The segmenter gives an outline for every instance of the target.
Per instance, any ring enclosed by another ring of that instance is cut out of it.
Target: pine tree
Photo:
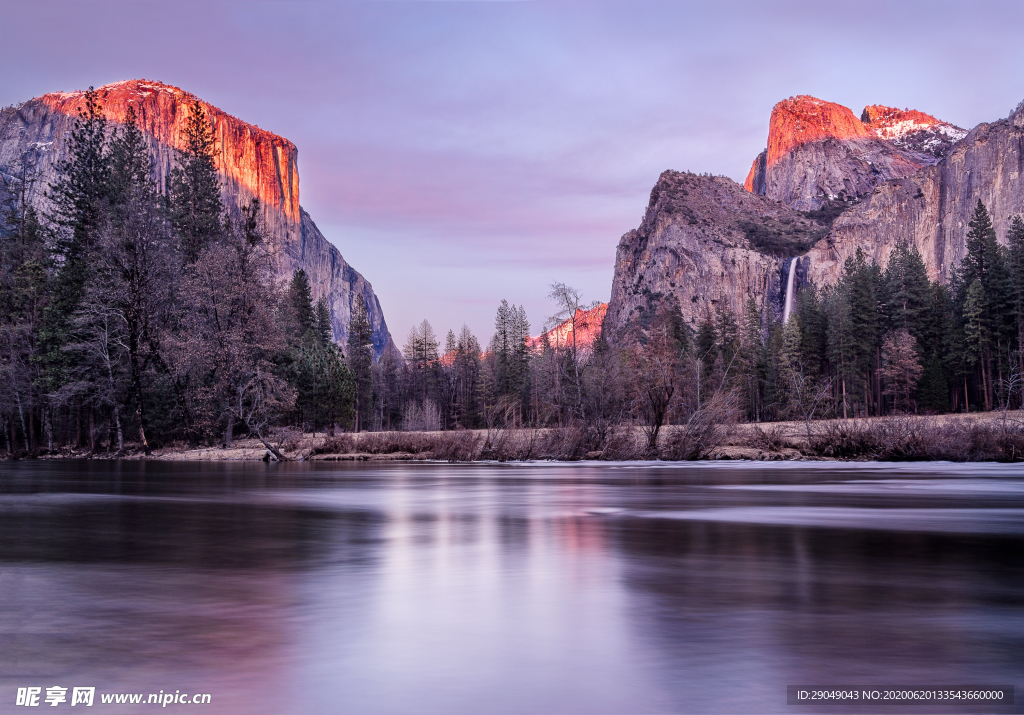
[[[983,399],[986,409],[991,408],[997,385],[1003,383],[1002,376],[1015,330],[1013,318],[1012,279],[1005,252],[998,244],[990,216],[984,205],[979,199],[966,236],[966,253],[954,277],[958,298],[958,305],[964,321],[965,329],[975,331],[965,337],[969,356],[968,363],[978,366],[982,384]],[[977,313],[976,319],[968,316],[968,302],[975,280],[980,284],[973,297],[984,296],[982,305],[972,304],[970,310]],[[979,344],[978,331],[985,335]],[[974,356],[973,350],[981,350],[980,354]]]
[[[513,389],[514,373],[513,359],[515,307],[509,305],[508,301],[503,298],[496,312],[495,321],[495,331],[490,342],[490,351],[492,355],[495,390],[497,396],[501,397],[509,394]]]
[[[1009,246],[1008,255],[1008,263],[1010,275],[1011,297],[1016,343],[1017,362],[1019,374],[1024,378],[1024,220],[1018,215],[1013,217],[1007,236]]]
[[[2,203],[0,214],[0,382],[4,387],[0,392],[0,415],[3,419],[8,453],[14,456],[24,445],[24,452],[31,453],[35,448],[35,416],[44,400],[39,379],[41,348],[39,339],[49,301],[51,257],[46,247],[43,228],[28,199],[30,188],[35,179],[30,155],[23,155],[16,166],[9,168],[10,174],[0,173],[0,199]],[[22,436],[18,440],[18,427]]]
[[[48,392],[53,392],[68,381],[66,372],[71,366],[71,355],[63,349],[72,339],[72,317],[79,306],[89,275],[89,254],[98,240],[110,198],[110,163],[107,138],[107,127],[97,93],[90,87],[65,147],[66,158],[57,164],[57,179],[50,187],[48,194],[52,208],[48,218],[55,232],[54,253],[56,269],[50,290],[49,303],[40,333]]]
[[[967,289],[963,307],[964,327],[964,359],[966,364],[970,366],[981,365],[982,388],[987,410],[989,407],[988,397],[989,393],[988,378],[985,368],[984,360],[990,345],[989,321],[986,315],[987,298],[980,278],[975,278]]]
[[[480,344],[467,325],[463,325],[457,338],[454,365],[459,393],[458,400],[463,427],[472,428],[480,426],[481,420],[481,408],[479,402],[481,364],[480,360],[481,350]]]
[[[307,275],[301,268],[294,271],[288,290],[288,299],[294,323],[292,330],[294,340],[301,340],[307,331],[314,329],[315,321],[312,294]]]
[[[678,298],[673,295],[663,303],[659,310],[663,327],[669,338],[673,341],[677,354],[681,357],[688,355],[691,348],[691,342],[690,329],[686,324],[680,308]]]
[[[704,364],[707,369],[714,365],[718,357],[718,338],[715,324],[710,313],[707,313],[699,326],[695,341],[697,356]]]
[[[325,347],[333,343],[333,328],[330,310],[327,301],[326,296],[321,295],[317,301],[314,311],[314,321],[313,328],[315,333],[321,344]]]
[[[800,318],[801,340],[800,349],[802,362],[809,373],[818,376],[824,374],[827,363],[827,317],[817,291],[813,284],[806,284],[796,296],[795,314]]]
[[[362,295],[357,295],[349,327],[347,342],[347,360],[349,369],[354,378],[356,431],[364,429],[369,425],[374,402],[372,369],[373,361],[372,327],[367,314],[365,300]]]
[[[738,373],[742,380],[748,420],[760,421],[763,407],[762,388],[765,378],[764,349],[765,345],[761,311],[752,295],[747,300],[744,307],[741,341],[740,364]]]
[[[107,127],[98,94],[90,87],[84,98],[84,106],[80,109],[65,147],[66,158],[58,162],[56,167],[58,178],[48,189],[53,212],[48,217],[57,230],[56,252],[60,259],[64,282],[77,282],[65,290],[80,289],[85,277],[72,272],[85,270],[83,263],[87,251],[96,240],[109,198],[111,175],[107,136]],[[75,293],[60,297],[63,310],[73,310]]]
[[[965,242],[966,253],[959,266],[958,279],[965,287],[969,287],[975,280],[979,280],[982,288],[988,288],[998,257],[998,247],[996,233],[987,209],[979,198],[972,218],[968,223],[969,228]]]
[[[200,102],[196,100],[190,106],[190,113],[183,129],[184,149],[178,151],[178,166],[171,170],[168,180],[168,201],[171,224],[178,237],[180,247],[186,264],[194,264],[205,248],[223,235],[224,212],[220,194],[220,182],[216,169],[216,144],[211,124]]]
[[[916,401],[920,408],[933,412],[944,412],[950,408],[950,381],[955,375],[955,367],[958,363],[953,342],[956,331],[953,320],[953,304],[948,288],[933,281],[930,285],[930,297],[928,309],[918,323],[917,331],[919,335],[918,349],[923,355],[923,371],[918,386]]]
[[[407,364],[410,386],[410,394],[417,399],[419,408],[424,410],[428,409],[428,398],[434,383],[432,369],[439,357],[438,352],[438,342],[433,328],[425,318],[420,325],[412,328],[403,351]]]
[[[842,291],[849,306],[850,334],[853,362],[857,378],[856,389],[863,397],[865,412],[869,414],[876,395],[874,372],[880,357],[880,333],[879,298],[881,279],[881,273],[876,265],[868,262],[862,250],[858,248],[854,256],[847,259],[841,281]]]
[[[894,247],[884,274],[887,319],[890,329],[907,329],[917,342],[921,341],[927,314],[931,307],[931,287],[924,262],[916,245],[908,245],[905,241],[901,241]]]
[[[716,312],[716,323],[715,328],[717,351],[721,357],[722,369],[728,377],[735,374],[735,362],[739,354],[740,344],[739,327],[731,310],[727,307],[719,307]]]
[[[837,400],[840,404],[843,417],[847,418],[856,383],[856,354],[850,305],[845,287],[841,283],[828,289],[824,295],[824,303],[827,320],[827,346],[828,358],[836,377]]]

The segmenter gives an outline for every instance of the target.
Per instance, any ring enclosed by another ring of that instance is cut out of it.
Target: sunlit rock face
[[[948,154],[953,145],[967,135],[968,131],[916,110],[900,109],[878,105],[868,105],[862,112],[861,119],[880,139],[887,140],[900,149],[928,154],[940,159]]]
[[[291,141],[231,116],[209,103],[199,101],[212,123],[218,151],[217,167],[222,177],[222,196],[229,212],[237,214],[239,207],[255,197],[260,199],[280,276],[286,280],[296,268],[303,268],[309,275],[314,298],[325,295],[330,306],[335,339],[342,342],[347,338],[350,318],[358,295],[363,295],[374,330],[374,347],[378,355],[392,342],[379,303],[369,283],[344,260],[337,248],[327,241],[299,204],[298,150]],[[83,91],[52,93],[0,111],[0,167],[12,167],[26,151],[37,167],[39,179],[33,187],[33,202],[45,208],[45,188],[55,178],[57,162],[62,158],[65,142],[85,100]],[[123,122],[130,106],[134,108],[138,125],[147,136],[157,182],[162,190],[183,141],[183,130],[196,96],[176,87],[149,80],[127,80],[98,88],[103,115],[114,124]]]
[[[1024,212],[1024,105],[1006,119],[978,126],[952,147],[938,163],[924,168],[914,175],[881,183],[864,201],[839,216],[830,235],[815,245],[807,255],[810,260],[810,277],[818,286],[832,283],[839,277],[844,261],[860,248],[872,259],[884,266],[896,242],[905,240],[918,246],[932,279],[945,282],[964,256],[968,223],[979,199],[989,208],[999,242],[1004,243],[1011,217]]]
[[[576,350],[590,350],[595,342],[600,338],[604,320],[609,307],[609,303],[600,303],[589,309],[578,309],[573,317],[565,320],[539,336],[527,338],[527,345],[533,349],[542,348],[545,336],[551,347],[558,349],[571,347],[575,344]]]
[[[649,324],[661,306],[677,301],[685,320],[692,326],[721,307],[740,315],[749,296],[772,315],[781,316],[784,267],[788,267],[790,258],[802,253],[826,234],[828,228],[782,203],[744,190],[741,186],[727,178],[668,171],[663,173],[652,191],[647,211],[640,226],[624,235],[618,245],[611,297],[605,324],[611,341],[623,339],[633,328],[642,329]]]
[[[859,119],[847,107],[808,96],[798,96],[780,102],[773,108],[769,126],[768,146],[754,161],[744,186],[748,191],[769,197],[801,210],[815,210],[832,200],[859,198],[868,194],[881,182],[910,175],[938,161],[967,132],[921,112],[872,105],[866,108]]]

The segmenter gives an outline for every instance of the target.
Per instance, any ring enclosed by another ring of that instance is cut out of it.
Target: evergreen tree
[[[754,421],[760,421],[763,411],[762,386],[766,378],[764,355],[765,343],[761,311],[752,295],[747,299],[744,308],[741,336],[741,348],[738,374],[742,382],[746,408],[747,418]]]
[[[967,363],[976,367],[981,380],[982,397],[986,409],[991,408],[997,387],[1002,384],[1003,369],[1009,357],[1011,343],[1015,340],[1011,275],[1004,250],[998,244],[990,216],[984,205],[979,199],[966,236],[966,253],[954,277],[958,298],[958,306],[963,318],[965,329],[972,332],[965,335]],[[974,300],[969,309],[976,317],[968,316],[968,300]],[[972,286],[976,280],[979,285],[972,298]],[[980,295],[984,300],[982,304],[975,303]]]
[[[36,417],[44,400],[39,377],[41,351],[40,334],[50,297],[50,255],[45,245],[44,232],[37,215],[27,199],[34,179],[31,157],[26,154],[19,158],[18,166],[10,167],[11,174],[0,173],[0,305],[0,382],[5,388],[0,391],[0,413],[8,453],[12,455],[23,449],[30,454],[36,447]]]
[[[963,307],[964,329],[964,361],[969,366],[981,366],[982,387],[986,409],[989,409],[988,398],[989,393],[988,376],[985,368],[984,359],[990,346],[991,335],[989,329],[989,321],[985,311],[988,303],[984,288],[980,279],[976,277],[967,289]]]
[[[969,225],[969,230],[966,236],[965,246],[966,252],[959,266],[958,279],[962,285],[969,288],[974,280],[979,280],[981,287],[987,290],[991,287],[991,282],[998,271],[999,255],[996,233],[987,209],[979,198]]]
[[[373,367],[373,333],[366,309],[365,300],[362,295],[357,295],[349,327],[347,342],[347,360],[349,369],[354,378],[356,431],[364,429],[370,424],[372,408],[374,403],[372,365]]]
[[[691,340],[690,329],[686,324],[679,305],[678,298],[674,295],[664,302],[660,309],[660,315],[666,335],[672,340],[677,354],[681,357],[688,355],[691,348]]]
[[[923,371],[918,386],[916,401],[919,408],[932,412],[944,412],[950,408],[950,381],[955,375],[955,367],[958,362],[953,342],[956,331],[953,320],[953,303],[947,287],[933,281],[930,285],[930,297],[928,309],[918,322],[917,333],[920,337],[918,341],[918,349],[923,355]]]
[[[438,350],[438,342],[433,328],[425,318],[419,326],[415,326],[411,330],[403,350],[407,363],[410,396],[415,398],[419,410],[428,410],[428,397],[435,382],[434,378],[433,369],[439,357]]]
[[[463,325],[457,338],[454,365],[457,377],[459,411],[465,427],[472,428],[480,426],[482,411],[480,403],[481,346],[467,325]]]
[[[176,233],[185,264],[194,264],[204,249],[222,235],[224,222],[219,179],[216,169],[216,144],[211,124],[200,102],[196,100],[190,106],[190,112],[183,129],[184,149],[178,151],[178,166],[171,170],[168,180],[168,200],[171,225]]]
[[[1007,236],[1007,241],[1009,245],[1008,256],[1008,263],[1010,275],[1011,299],[1016,342],[1017,363],[1019,374],[1024,377],[1024,220],[1018,215],[1013,217]]]
[[[831,287],[824,293],[824,308],[827,318],[827,346],[828,358],[836,378],[837,401],[841,407],[841,412],[844,418],[848,417],[857,380],[856,365],[856,355],[850,306],[845,287],[842,283]]]
[[[810,374],[820,376],[824,374],[827,364],[827,319],[822,302],[814,285],[809,284],[802,287],[796,298],[795,314],[799,317],[801,339],[800,348],[802,363]]]
[[[695,345],[697,356],[704,364],[707,369],[714,365],[718,357],[718,337],[715,323],[709,312],[700,323],[695,340]]]
[[[325,346],[333,344],[333,328],[330,310],[327,301],[326,296],[321,295],[317,301],[314,312],[314,331],[321,344]]]
[[[880,357],[880,330],[879,297],[881,285],[881,273],[876,265],[868,262],[862,250],[858,248],[854,256],[847,259],[841,281],[841,292],[848,305],[850,346],[856,380],[856,391],[862,398],[865,411],[869,414],[876,397],[881,400],[874,383],[874,372]],[[847,389],[852,386],[848,382]]]
[[[315,330],[315,317],[311,290],[307,275],[301,268],[294,271],[288,290],[288,299],[294,323],[293,330],[294,337],[299,340],[310,330]]]
[[[48,218],[55,232],[54,255],[56,270],[51,286],[47,310],[41,332],[48,392],[53,392],[68,381],[65,371],[70,368],[71,355],[63,349],[72,339],[72,317],[78,307],[89,276],[89,254],[97,242],[110,197],[110,165],[107,140],[107,127],[97,92],[90,88],[65,146],[66,158],[57,163],[57,179],[48,189],[52,209]]]
[[[729,376],[735,375],[736,362],[740,349],[740,331],[734,315],[728,307],[719,307],[716,312],[716,323],[715,328],[717,351],[721,358],[722,370]]]
[[[931,285],[924,262],[916,245],[908,245],[905,241],[901,241],[894,247],[884,274],[888,328],[893,329],[907,329],[919,344],[922,339],[927,316],[931,306]]]

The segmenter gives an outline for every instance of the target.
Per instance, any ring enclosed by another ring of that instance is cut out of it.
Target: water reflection
[[[888,467],[816,465],[759,466],[531,465],[273,465],[64,462],[5,464],[0,482],[0,712],[12,704],[17,685],[96,685],[99,692],[210,691],[216,713],[560,713],[797,712],[785,703],[787,683],[1020,684],[1024,650],[1024,480],[1012,467],[939,465]],[[97,706],[97,712],[132,712],[131,705]]]

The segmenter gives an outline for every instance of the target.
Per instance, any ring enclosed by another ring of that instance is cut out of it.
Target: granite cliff
[[[744,190],[742,186],[725,177],[665,171],[652,191],[643,221],[638,228],[625,234],[618,244],[612,290],[605,325],[613,341],[632,326],[643,326],[664,302],[676,299],[686,321],[693,325],[707,313],[719,307],[731,309],[738,316],[750,295],[781,317],[781,294],[791,257],[803,253],[827,233],[828,226],[780,202]]]
[[[800,210],[815,210],[836,199],[855,200],[868,194],[881,182],[910,175],[937,162],[966,131],[921,112],[874,105],[866,107],[859,119],[847,107],[808,96],[797,96],[777,103],[771,113],[767,147],[754,161],[744,185],[747,190],[782,202]]]
[[[904,240],[918,246],[931,278],[945,283],[965,254],[967,226],[979,198],[988,208],[1001,243],[1013,215],[1024,214],[1024,102],[1006,119],[980,125],[968,132],[923,113],[873,105],[866,108],[859,120],[847,108],[806,97],[780,102],[773,111],[769,147],[756,159],[744,190],[728,178],[666,172],[658,179],[641,226],[623,236],[618,247],[606,327],[617,336],[630,326],[641,326],[665,298],[677,298],[685,318],[692,324],[711,307],[729,307],[737,314],[748,297],[753,296],[779,319],[789,270],[794,267],[796,289],[808,281],[823,287],[839,279],[845,261],[859,250],[884,267],[895,244]],[[828,201],[845,191],[848,202]]]
[[[757,158],[744,190],[727,178],[666,172],[659,177],[640,227],[623,236],[615,256],[615,273],[605,326],[621,336],[630,326],[641,326],[660,302],[674,295],[691,325],[710,307],[727,306],[737,313],[748,296],[753,296],[777,318],[781,316],[784,286],[791,266],[796,266],[796,289],[809,281],[823,287],[838,281],[845,261],[859,250],[883,266],[898,241],[910,242],[920,250],[932,279],[945,283],[965,255],[968,224],[979,199],[988,207],[999,241],[1004,243],[1011,217],[1024,213],[1024,102],[1006,119],[979,125],[968,132],[923,113],[877,106],[866,107],[859,120],[848,109],[807,96],[780,101],[773,111],[768,149]],[[831,202],[822,210],[813,210],[846,189],[848,202]]]
[[[339,251],[326,239],[299,203],[298,151],[293,142],[240,120],[207,103],[200,103],[212,123],[219,151],[217,168],[222,177],[222,195],[229,211],[237,212],[239,206],[256,196],[260,199],[281,278],[287,278],[299,267],[308,273],[314,297],[326,296],[330,307],[335,340],[344,342],[357,295],[364,296],[374,333],[374,346],[377,356],[392,343],[380,305],[369,282],[346,262]],[[53,180],[66,138],[84,101],[84,91],[51,93],[0,111],[0,167],[12,165],[28,151],[40,175],[34,187],[33,201],[38,205],[45,204],[45,187]],[[139,126],[146,134],[154,164],[155,177],[161,188],[176,159],[176,150],[182,146],[182,130],[195,96],[176,87],[148,80],[127,80],[98,88],[104,116],[113,123],[123,122],[129,107],[134,107]]]
[[[810,278],[817,284],[829,284],[838,278],[845,260],[860,248],[872,259],[884,265],[895,242],[905,240],[915,244],[921,252],[931,277],[945,282],[964,256],[967,225],[979,198],[988,208],[1000,242],[1004,242],[1010,218],[1024,212],[1024,107],[1023,103],[1008,118],[975,127],[939,161],[909,176],[883,182],[860,203],[838,217],[829,236],[815,245],[808,253]]]

